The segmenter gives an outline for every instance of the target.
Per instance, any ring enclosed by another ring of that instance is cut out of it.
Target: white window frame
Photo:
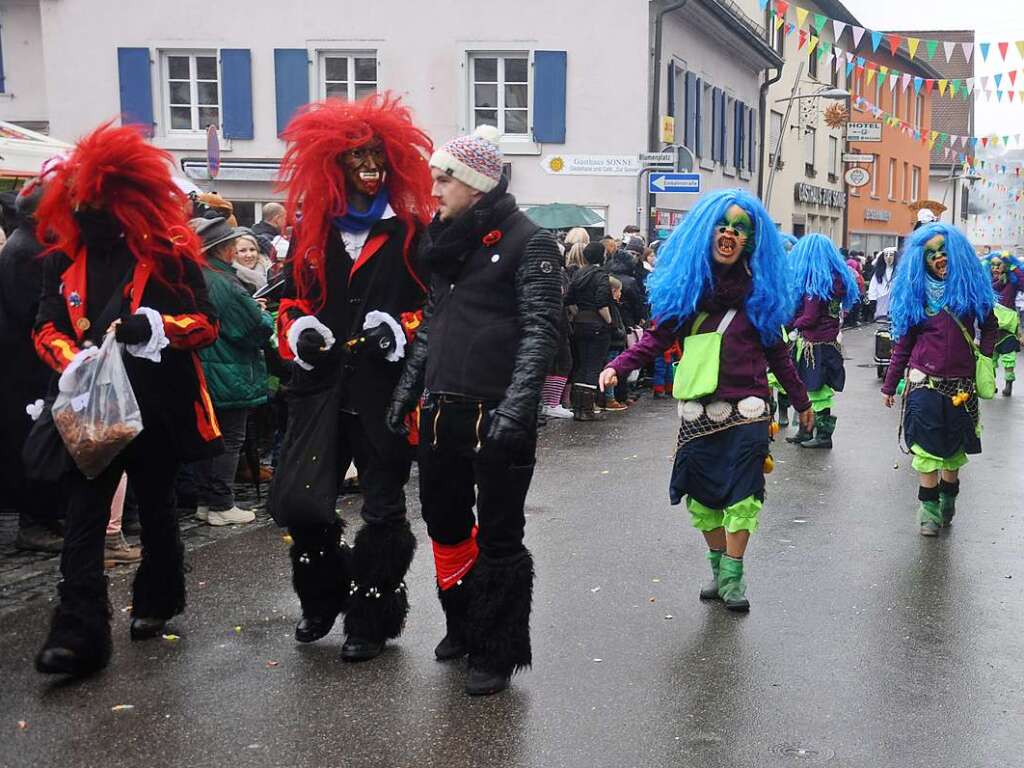
[[[374,89],[376,93],[380,93],[381,73],[381,63],[376,49],[339,49],[321,48],[316,50],[317,74],[316,91],[320,99],[327,98],[326,62],[328,58],[344,58],[348,59],[347,68],[348,78],[346,82],[347,100],[352,101],[356,99],[355,59],[374,59],[376,67]],[[361,85],[369,81],[359,81]]]
[[[915,202],[919,199],[919,195],[921,182],[921,168],[916,165],[912,167],[912,176],[911,187],[910,202]]]
[[[923,116],[925,105],[925,93],[917,93],[915,100],[915,114],[913,124],[916,129],[921,130],[923,123]]]
[[[909,201],[910,166],[908,162],[904,161],[903,164],[903,175],[902,196],[901,200],[905,203]]]
[[[875,85],[874,106],[880,108],[881,107],[883,80],[889,75],[883,75],[877,71],[875,79]]]
[[[803,139],[806,143],[804,150],[804,155],[805,173],[809,172],[816,175],[816,128],[812,127],[806,127]]]
[[[485,50],[470,50],[466,61],[467,87],[467,123],[471,131],[475,126],[475,96],[474,61],[478,59],[494,58],[498,60],[497,85],[497,105],[494,109],[497,113],[498,129],[502,136],[514,141],[531,141],[533,133],[533,110],[532,106],[533,90],[533,50],[526,49],[497,51]],[[505,61],[510,58],[525,59],[527,71],[527,93],[525,110],[512,108],[526,113],[526,133],[506,133],[504,126],[506,105],[505,104]]]
[[[725,124],[725,143],[722,149],[722,160],[723,172],[729,175],[733,175],[736,169],[735,145],[737,128],[735,119],[736,101],[734,97],[726,93],[725,98],[726,105],[723,117]]]
[[[895,201],[896,185],[897,162],[895,158],[889,158],[888,198],[891,201]]]
[[[223,78],[219,48],[184,48],[180,49],[165,47],[158,49],[161,103],[161,119],[164,134],[169,137],[181,136],[188,137],[205,136],[206,129],[194,127],[189,129],[176,129],[172,127],[171,112],[169,58],[174,57],[188,57],[190,73],[190,103],[193,126],[198,125],[198,111],[201,106],[209,107],[213,105],[198,105],[198,85],[196,57],[213,57],[217,68],[217,101],[218,117],[217,130],[222,133],[223,119]]]
[[[706,80],[702,79],[701,108],[701,147],[700,158],[711,164],[713,153],[714,132],[716,127],[714,119],[715,114],[713,85]]]
[[[839,140],[836,136],[828,135],[828,172],[832,177],[837,178],[839,173],[838,167],[839,153]]]
[[[874,160],[871,165],[871,183],[870,196],[876,200],[878,197],[878,187],[877,183],[880,170],[880,158],[878,154],[873,154]]]
[[[779,143],[779,138],[784,129],[783,123],[784,119],[783,113],[771,109],[770,113],[768,129],[769,135],[769,143],[768,152],[770,164],[777,160],[782,159],[782,152],[784,148],[784,141],[782,147],[779,148],[779,156],[775,157],[774,153]],[[778,120],[778,131],[773,134],[772,124],[777,116]]]

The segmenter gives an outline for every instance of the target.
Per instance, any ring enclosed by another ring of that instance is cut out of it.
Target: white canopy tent
[[[71,149],[71,145],[40,133],[35,132],[7,122],[0,121],[0,178],[30,178],[38,175],[44,162],[50,158]]]

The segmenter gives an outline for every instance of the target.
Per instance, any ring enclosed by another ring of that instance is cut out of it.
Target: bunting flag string
[[[826,24],[831,23],[837,45],[841,45],[844,33],[849,30],[853,50],[858,51],[867,32],[873,54],[884,42],[893,55],[904,49],[911,60],[921,54],[929,60],[934,59],[941,43],[946,62],[950,62],[958,52],[965,62],[971,62],[976,47],[984,63],[991,57],[1006,62],[1012,45],[1019,57],[1024,61],[1024,40],[987,41],[978,43],[915,37],[892,32],[881,32],[827,17],[783,0],[759,0],[762,10],[767,8],[785,20],[791,10],[795,16],[795,28],[803,30],[806,24],[811,24],[806,30],[819,38]],[[920,44],[924,42],[924,52],[920,51]]]

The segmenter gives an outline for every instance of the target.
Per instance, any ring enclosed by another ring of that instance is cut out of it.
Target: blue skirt
[[[918,445],[929,453],[942,458],[950,458],[962,450],[968,454],[981,454],[981,440],[977,435],[974,421],[965,405],[954,406],[951,398],[927,387],[913,389],[908,396],[904,416],[904,436],[908,446]]]
[[[998,355],[1016,353],[1021,350],[1021,345],[1015,336],[1007,333],[995,346],[994,353]]]
[[[770,435],[767,421],[739,425],[688,441],[677,450],[670,482],[670,503],[675,506],[687,495],[712,509],[723,509],[750,496],[763,500],[765,487],[764,462],[769,453]]]
[[[806,350],[796,363],[797,371],[808,392],[814,392],[828,386],[838,393],[844,390],[846,377],[844,363],[842,355],[838,349],[830,344],[813,344],[814,366],[809,365],[809,356]]]

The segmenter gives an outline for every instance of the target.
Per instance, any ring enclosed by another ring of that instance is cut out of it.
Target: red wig
[[[312,103],[301,110],[291,121],[282,135],[289,144],[281,164],[279,190],[286,191],[289,223],[296,225],[297,214],[301,210],[301,221],[295,226],[291,257],[313,265],[321,287],[326,284],[323,259],[316,257],[326,242],[332,218],[347,213],[345,174],[338,161],[343,152],[368,144],[375,136],[383,142],[388,162],[384,183],[396,216],[405,222],[411,234],[416,223],[427,224],[433,215],[432,182],[428,162],[433,146],[427,134],[413,124],[410,110],[394,95],[385,93],[370,96],[355,102],[333,99]],[[308,269],[294,269],[299,299],[309,300],[315,292]]]
[[[45,190],[36,213],[39,240],[49,245],[48,251],[60,251],[75,260],[83,248],[74,214],[79,208],[93,208],[109,212],[120,224],[128,247],[138,262],[147,264],[157,278],[170,285],[179,284],[184,260],[201,261],[199,240],[187,225],[186,210],[190,201],[173,182],[170,173],[172,159],[170,155],[146,142],[139,128],[134,126],[115,127],[108,122],[81,139],[67,158],[59,163],[48,175]]]

